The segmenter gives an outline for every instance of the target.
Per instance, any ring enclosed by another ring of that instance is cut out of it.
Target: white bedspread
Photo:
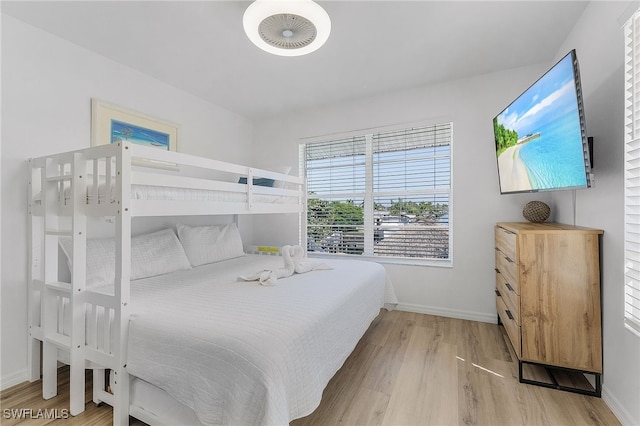
[[[163,389],[177,400],[193,409],[203,424],[266,425],[286,425],[292,420],[310,414],[318,405],[328,381],[342,365],[385,302],[394,297],[383,267],[375,263],[346,260],[326,261],[333,269],[292,276],[272,287],[264,287],[255,282],[238,281],[237,277],[257,270],[278,267],[282,261],[278,256],[247,256],[171,274],[132,282],[132,313],[129,332],[127,369],[129,373]]]

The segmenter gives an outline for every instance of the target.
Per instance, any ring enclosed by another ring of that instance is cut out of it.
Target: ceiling
[[[225,108],[254,120],[307,108],[373,96],[381,93],[451,80],[534,64],[550,62],[589,2],[556,1],[318,1],[332,18],[332,32],[327,43],[316,52],[300,57],[281,57],[268,54],[254,46],[243,33],[242,14],[250,2],[242,1],[1,1],[2,12]]]

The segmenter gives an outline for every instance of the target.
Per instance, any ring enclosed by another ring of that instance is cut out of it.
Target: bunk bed
[[[373,263],[348,260],[328,261],[328,269],[281,279],[276,286],[264,287],[255,282],[238,280],[238,276],[281,267],[281,257],[245,255],[237,229],[237,214],[304,213],[305,185],[300,177],[121,142],[29,160],[29,194],[28,358],[30,381],[38,380],[42,370],[43,396],[46,400],[57,394],[57,366],[60,361],[70,365],[70,413],[75,416],[84,410],[85,369],[93,369],[93,402],[110,404],[114,410],[114,424],[128,424],[129,414],[152,425],[179,421],[183,424],[282,424],[311,413],[319,403],[324,389],[384,305],[389,308],[396,298],[382,266]],[[198,233],[215,228],[180,226],[180,216],[231,215],[236,221],[214,232],[228,232],[229,246],[220,247],[213,258],[203,259]],[[133,217],[176,216],[177,228],[132,237]],[[113,223],[112,238],[93,238],[91,223],[99,218]],[[60,279],[66,258],[71,279]]]

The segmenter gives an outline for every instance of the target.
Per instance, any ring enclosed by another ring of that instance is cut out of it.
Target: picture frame
[[[165,150],[177,152],[178,136],[178,125],[169,121],[130,110],[120,106],[104,102],[97,99],[91,99],[91,145],[95,146],[113,143],[121,140]],[[158,161],[133,158],[132,164],[141,166],[161,168],[171,170],[178,170],[177,164]]]

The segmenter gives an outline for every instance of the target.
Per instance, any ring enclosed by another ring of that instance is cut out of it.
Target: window
[[[628,328],[640,336],[640,12],[636,11],[625,26],[625,89],[626,93],[625,106],[625,169],[624,173],[625,191],[624,229],[625,235],[625,266],[625,323]]]
[[[450,262],[451,258],[451,158],[452,124],[448,123],[409,129],[365,134],[301,145],[301,165],[307,180],[307,217],[305,226],[308,251],[339,254],[383,257],[397,259],[425,259]]]

